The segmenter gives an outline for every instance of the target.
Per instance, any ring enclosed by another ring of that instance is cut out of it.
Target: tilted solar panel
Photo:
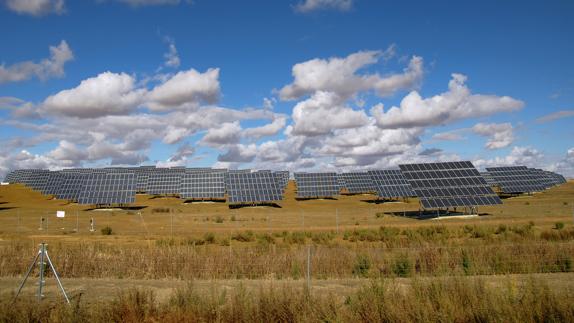
[[[47,195],[55,195],[58,191],[59,190],[62,183],[63,179],[62,173],[59,171],[53,171],[55,172],[50,172],[50,174],[44,190],[41,192]]]
[[[225,178],[226,170],[210,169],[188,169],[182,176],[180,190],[180,198],[191,199],[220,199],[225,198]]]
[[[182,169],[159,169],[149,175],[147,188],[146,190],[147,194],[154,195],[179,195],[180,192],[181,180],[186,171]]]
[[[346,189],[349,193],[354,194],[371,193],[375,191],[374,185],[370,175],[366,172],[351,172],[347,173],[343,173],[338,175],[344,180]]]
[[[436,208],[445,208],[463,206],[474,206],[499,204],[503,203],[472,164],[470,161],[461,161],[459,162],[452,162],[399,165],[402,173],[420,199],[422,206],[427,209]]]
[[[344,178],[342,174],[337,174],[337,181],[340,190],[346,189],[346,183]]]
[[[488,172],[480,172],[481,175],[485,180],[488,185],[492,187],[495,186],[499,185],[498,184],[493,176]]]
[[[276,175],[270,172],[255,172],[251,173],[243,172],[228,172],[227,185],[228,199],[229,203],[236,204],[266,203],[279,201],[283,199],[282,190],[277,180]]]
[[[290,172],[288,171],[276,171],[272,173],[275,174],[276,177],[280,187],[281,187],[282,191],[284,192],[287,187],[289,180]]]
[[[124,204],[133,203],[135,200],[136,178],[134,173],[123,173],[114,171],[110,173],[106,172],[95,172],[88,175],[86,182],[78,200],[78,204],[103,205]]]
[[[54,194],[59,199],[77,202],[81,192],[82,192],[87,180],[89,173],[80,172],[74,171],[67,171],[65,170],[61,172],[62,180],[60,186]]]
[[[368,172],[379,197],[380,198],[395,198],[416,196],[416,193],[412,189],[410,185],[399,169],[393,170],[374,170]]]
[[[27,177],[23,180],[23,184],[41,193],[45,188],[48,181],[50,175],[50,171],[46,170],[34,169],[29,172]]]
[[[297,187],[297,198],[314,198],[333,197],[339,195],[340,188],[337,179],[337,173],[330,172],[328,173],[295,173],[294,175]]]
[[[539,174],[524,166],[512,166],[508,167],[496,167],[486,168],[490,175],[496,182],[503,193],[515,193],[534,192],[541,191],[547,188],[546,184]]]

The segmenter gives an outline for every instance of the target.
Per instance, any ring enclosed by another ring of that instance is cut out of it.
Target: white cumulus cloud
[[[28,61],[20,62],[6,66],[4,63],[0,65],[0,83],[17,82],[28,80],[35,76],[42,81],[51,78],[61,77],[65,75],[64,66],[66,63],[74,58],[73,53],[66,41],[62,40],[58,46],[50,46],[50,57],[42,60],[39,62]]]
[[[483,123],[479,123],[472,127],[472,131],[477,134],[484,137],[489,137],[485,145],[486,149],[492,149],[490,150],[503,148],[511,145],[514,140],[513,128],[512,124],[508,123],[502,123],[498,124],[494,123],[489,124]]]
[[[336,93],[343,98],[347,98],[361,91],[373,90],[380,96],[388,96],[399,90],[413,88],[419,83],[423,75],[423,59],[415,55],[402,73],[382,76],[376,73],[370,74],[356,74],[363,68],[376,63],[385,52],[377,51],[360,51],[343,58],[315,59],[294,65],[292,69],[293,83],[285,86],[278,92],[282,100],[292,100],[317,91],[327,91]]]
[[[118,115],[127,114],[135,109],[142,101],[145,90],[135,88],[135,79],[130,75],[123,73],[118,74],[110,72],[104,72],[95,77],[89,78],[83,81],[76,87],[72,89],[62,91],[54,95],[50,96],[43,102],[42,107],[47,113],[82,118],[92,118],[110,115]]]
[[[19,14],[22,14],[36,16],[41,16],[53,13],[56,14],[62,14],[65,10],[65,5],[64,0],[6,0],[6,4],[7,8]]]
[[[472,94],[465,84],[466,76],[459,74],[453,74],[449,86],[449,91],[429,98],[422,98],[418,92],[414,91],[401,100],[400,107],[392,107],[385,113],[382,104],[377,106],[372,109],[372,113],[381,127],[392,128],[400,128],[419,127],[448,124],[458,120],[491,115],[497,113],[515,111],[521,109],[525,105],[522,101],[506,96],[485,95],[479,94]]]

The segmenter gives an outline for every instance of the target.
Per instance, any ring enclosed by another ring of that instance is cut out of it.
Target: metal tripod
[[[57,281],[59,287],[64,296],[67,303],[70,303],[69,299],[65,291],[55,268],[47,252],[46,243],[41,243],[40,248],[38,252],[32,262],[23,280],[20,285],[16,294],[14,300],[18,297],[24,285],[31,273],[37,261],[39,260],[38,264],[39,268],[39,286],[37,295],[39,302],[43,296],[42,291],[45,283],[44,276],[45,266],[47,262],[52,271]]]

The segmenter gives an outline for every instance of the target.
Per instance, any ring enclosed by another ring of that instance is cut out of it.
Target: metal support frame
[[[38,262],[39,270],[39,284],[38,291],[37,295],[38,301],[41,301],[44,295],[42,294],[45,282],[44,274],[46,263],[47,263],[52,271],[60,289],[67,303],[70,304],[70,301],[64,288],[57,272],[48,254],[47,247],[47,243],[41,243],[40,248],[33,260],[24,278],[19,286],[18,290],[14,298],[14,301],[18,297],[22,289],[30,275],[38,259],[41,260]]]

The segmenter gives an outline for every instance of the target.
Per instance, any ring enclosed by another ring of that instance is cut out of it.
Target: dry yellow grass
[[[206,232],[229,234],[247,229],[257,231],[331,231],[340,230],[359,228],[377,228],[382,225],[388,226],[409,227],[436,225],[438,221],[422,220],[388,215],[379,218],[375,215],[393,212],[416,211],[420,208],[417,199],[413,198],[406,202],[374,204],[374,195],[344,195],[335,200],[296,200],[294,183],[290,181],[284,200],[279,203],[280,208],[264,206],[230,209],[227,203],[186,203],[176,198],[153,198],[147,195],[138,195],[134,205],[141,209],[101,211],[91,210],[86,206],[53,199],[20,185],[0,186],[0,238],[9,239],[14,236],[27,237],[49,236],[72,240],[76,237],[94,236],[89,231],[89,220],[94,217],[98,236],[101,227],[110,226],[116,236],[140,236],[201,235]],[[541,193],[505,199],[503,205],[482,207],[478,210],[483,216],[471,218],[442,218],[439,223],[449,226],[458,226],[466,224],[515,224],[533,221],[539,226],[551,226],[556,222],[570,223],[573,219],[574,180]],[[39,230],[41,217],[48,218],[48,232]],[[57,210],[66,211],[66,219],[57,219],[55,215]],[[80,232],[74,232],[77,225]]]

